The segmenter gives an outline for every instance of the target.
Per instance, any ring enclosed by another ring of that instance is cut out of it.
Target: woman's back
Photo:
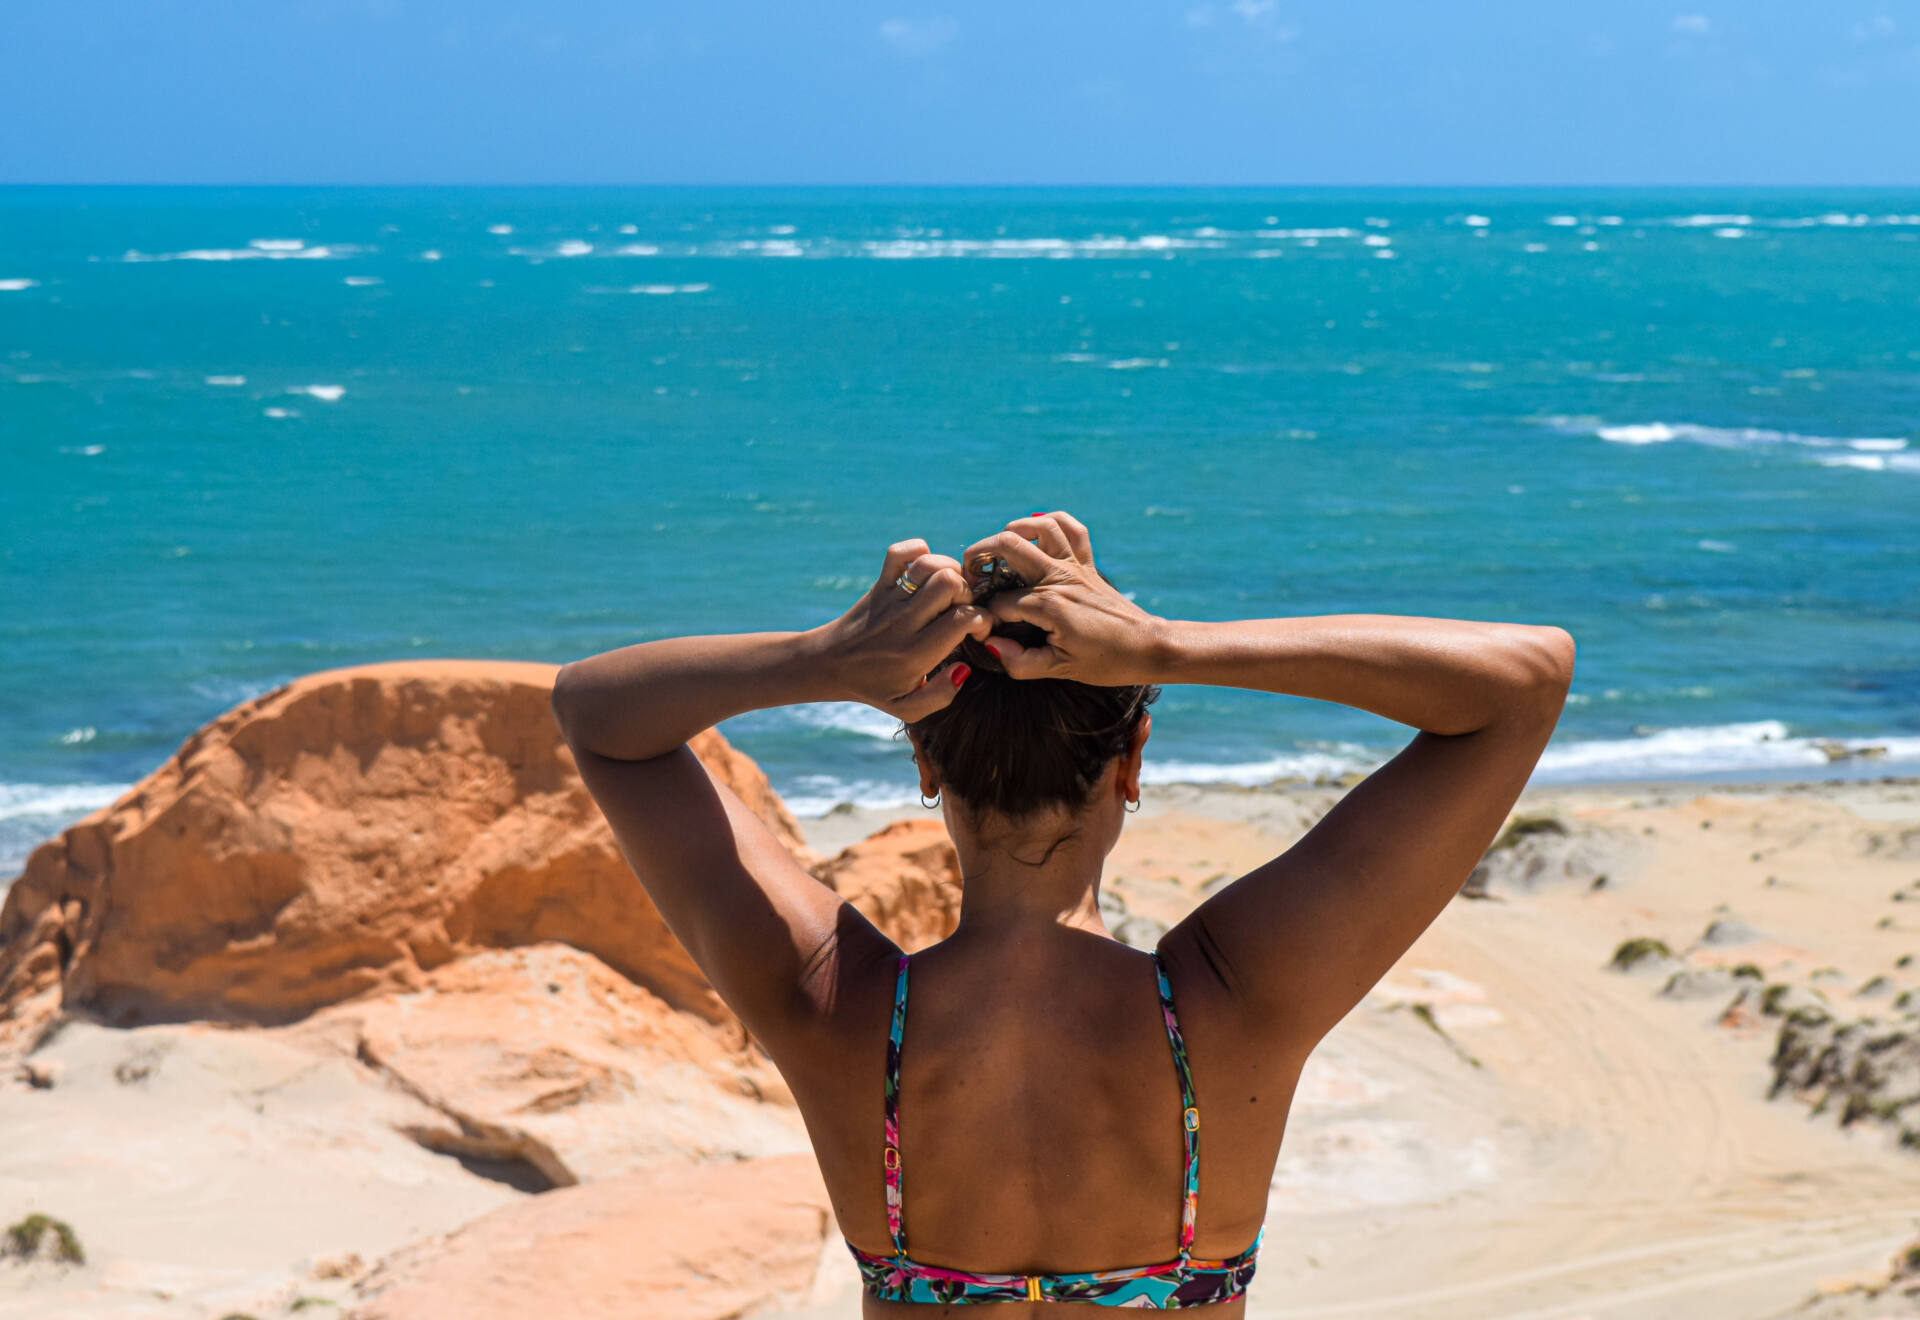
[[[912,956],[899,1056],[898,1141],[902,1225],[908,1258],[961,1272],[1056,1276],[1167,1263],[1181,1256],[1181,1217],[1186,1191],[1186,1108],[1151,956],[1093,931],[1056,926],[1015,946],[958,936]],[[1178,1023],[1190,1066],[1200,1164],[1195,1228],[1188,1256],[1202,1262],[1239,1256],[1257,1240],[1291,1083],[1234,1046],[1220,997],[1177,965],[1178,931],[1165,958]],[[843,1014],[850,1065],[843,1071],[797,1067],[792,1076],[842,1228],[851,1246],[875,1259],[895,1256],[884,1194],[887,1039],[895,1001],[894,963],[885,959],[847,988],[862,1007]],[[886,1314],[888,1303],[870,1299],[869,1314]]]

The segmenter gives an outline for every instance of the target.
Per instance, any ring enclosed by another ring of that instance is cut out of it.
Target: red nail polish
[[[963,663],[956,666],[952,672],[952,683],[957,687],[963,684],[970,673],[970,666]]]
[[[986,649],[997,659],[1002,659],[1001,654],[995,646],[990,643],[986,643]]]

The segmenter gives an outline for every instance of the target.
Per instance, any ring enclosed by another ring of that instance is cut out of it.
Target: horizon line
[[[1616,190],[1625,189],[1781,191],[1811,189],[1843,191],[1920,190],[1920,181],[1832,182],[1808,181],[1781,182],[1561,181],[1529,182],[1227,182],[1029,181],[1007,182],[952,181],[930,182],[870,180],[856,181],[519,181],[490,180],[418,181],[325,179],[258,181],[136,179],[132,180],[0,180],[0,189],[121,188],[293,189],[310,188],[458,189],[462,188],[541,189],[785,190],[1118,190],[1159,191],[1440,190]]]

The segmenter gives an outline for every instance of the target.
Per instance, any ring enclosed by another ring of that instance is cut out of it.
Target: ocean
[[[1538,781],[1915,773],[1920,753],[1920,192],[6,188],[0,209],[0,883],[47,837],[156,767],[196,728],[236,703],[314,669],[408,657],[498,657],[556,662],[672,633],[812,627],[842,611],[874,578],[886,543],[917,534],[947,553],[1033,509],[1067,507],[1091,526],[1102,567],[1150,611],[1191,619],[1371,611],[1559,623],[1579,640],[1579,672]],[[1163,695],[1148,753],[1150,780],[1253,783],[1364,770],[1409,736],[1386,720],[1296,698],[1177,687]],[[724,726],[801,813],[912,800],[911,760],[891,721],[861,706],[754,713]]]

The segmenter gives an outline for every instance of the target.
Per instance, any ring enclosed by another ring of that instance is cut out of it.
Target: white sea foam
[[[384,283],[383,278],[376,276],[348,276],[343,280],[346,285],[352,287],[364,287],[377,286]]]
[[[1373,234],[1364,236],[1363,243],[1369,247],[1383,247],[1390,246],[1393,240],[1390,236]]]
[[[1739,227],[1724,227],[1713,230],[1713,236],[1725,239],[1736,239],[1746,237],[1749,231],[1745,228]]]
[[[265,252],[295,252],[303,249],[307,246],[302,239],[277,239],[261,238],[250,240],[249,247]]]
[[[653,245],[636,243],[625,245],[617,248],[614,255],[623,256],[651,256],[658,255],[662,249]]]
[[[1572,433],[1589,433],[1611,443],[1638,446],[1683,442],[1722,448],[1779,447],[1821,450],[1851,450],[1849,454],[1815,456],[1815,460],[1829,466],[1847,466],[1879,471],[1920,469],[1920,456],[1905,454],[1909,441],[1900,437],[1834,437],[1751,427],[1716,427],[1690,423],[1660,422],[1606,425],[1590,418],[1550,418],[1555,428]]]
[[[634,294],[659,296],[702,293],[710,290],[712,286],[708,283],[691,283],[687,284],[645,284],[620,287],[594,286],[587,289],[588,293],[605,294]]]
[[[1908,454],[1856,454],[1822,455],[1815,460],[1823,466],[1852,468],[1869,471],[1892,471],[1912,473],[1920,473],[1920,455]]]
[[[788,712],[793,720],[808,727],[839,730],[881,740],[892,740],[902,725],[900,721],[870,706],[855,702],[830,702],[791,707]]]
[[[237,387],[246,385],[246,377],[242,375],[209,375],[204,378],[205,385],[221,387]]]
[[[1461,223],[1471,228],[1489,228],[1493,221],[1487,216],[1474,214],[1463,217]]]
[[[358,254],[366,249],[350,245],[263,248],[252,246],[239,249],[194,249],[168,253],[144,253],[130,248],[118,260],[131,264],[178,261],[227,262],[249,260],[319,260],[336,259]]]
[[[442,260],[442,254],[439,250],[429,249],[419,253],[419,260],[431,262]]]
[[[127,784],[87,783],[56,785],[26,783],[0,783],[0,821],[30,816],[77,815],[95,810],[116,800],[133,785]]]
[[[633,235],[638,233],[638,226],[630,223],[619,225],[617,232],[622,235]]]
[[[263,410],[263,415],[269,419],[282,420],[296,418],[300,416],[297,410],[280,407],[268,407]]]
[[[559,243],[554,250],[555,255],[562,257],[574,257],[588,255],[593,251],[593,244],[579,240],[569,239]]]
[[[1255,237],[1266,239],[1284,238],[1307,239],[1354,237],[1360,232],[1350,228],[1293,228],[1291,229],[1266,229],[1255,231]]]
[[[509,224],[500,223],[487,226],[487,233],[498,236],[511,236],[514,232],[514,227]]]
[[[1106,365],[1110,370],[1135,370],[1151,368],[1163,368],[1169,366],[1169,359],[1137,357],[1133,358],[1109,360]]]
[[[1380,761],[1358,746],[1343,745],[1336,750],[1281,753],[1255,761],[1224,763],[1144,759],[1140,779],[1147,784],[1228,784],[1255,786],[1283,780],[1335,780],[1347,774],[1367,772]]]
[[[39,282],[33,279],[16,277],[0,279],[0,292],[22,291],[38,286]]]
[[[335,385],[307,385],[290,387],[285,392],[289,394],[304,395],[326,402],[337,402],[346,392],[343,386]]]
[[[1825,767],[1844,754],[1861,754],[1878,747],[1885,750],[1876,762],[1908,762],[1920,758],[1920,737],[1821,739],[1791,736],[1784,722],[1770,720],[1714,726],[1675,727],[1634,738],[1577,742],[1550,746],[1541,757],[1535,779],[1547,782],[1769,771]]]
[[[1547,217],[1546,223],[1550,226],[1559,227],[1571,227],[1580,223],[1578,217],[1570,215],[1555,215]]]

